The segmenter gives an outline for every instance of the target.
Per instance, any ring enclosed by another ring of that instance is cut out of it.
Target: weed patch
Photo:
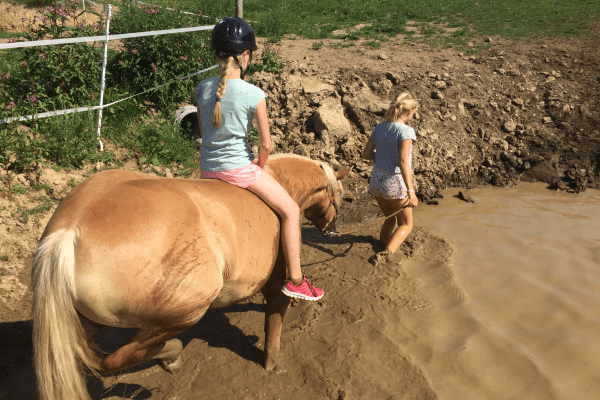
[[[44,196],[37,196],[36,200],[40,201],[39,205],[33,208],[29,209],[23,208],[19,206],[17,207],[17,211],[23,223],[27,223],[30,217],[30,216],[34,216],[38,221],[39,219],[37,214],[50,210],[53,204],[52,200],[48,197]]]

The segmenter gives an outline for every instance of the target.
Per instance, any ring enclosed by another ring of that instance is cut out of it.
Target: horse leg
[[[265,369],[269,371],[273,370],[278,363],[279,359],[280,343],[282,324],[283,320],[291,299],[282,292],[281,289],[285,281],[285,263],[281,255],[281,251],[271,276],[268,282],[261,290],[266,301],[265,326],[265,340],[264,357]]]
[[[183,348],[181,341],[173,338],[180,333],[188,329],[187,328],[171,331],[150,331],[141,329],[124,345],[104,359],[101,364],[103,370],[109,372],[124,369],[152,359],[158,360],[159,365],[168,372],[173,373],[181,366],[180,354]]]

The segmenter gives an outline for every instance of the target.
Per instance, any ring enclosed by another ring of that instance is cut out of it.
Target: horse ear
[[[345,169],[335,172],[335,177],[336,175],[337,180],[341,180],[345,178],[346,176],[350,171],[350,169]]]

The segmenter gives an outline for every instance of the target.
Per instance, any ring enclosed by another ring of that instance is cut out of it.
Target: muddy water
[[[438,207],[427,206],[418,208],[415,213],[416,225],[429,227],[436,236],[447,238],[455,252],[450,265],[437,265],[424,258],[407,267],[410,276],[425,283],[422,291],[432,306],[427,313],[405,313],[402,318],[406,329],[412,333],[401,345],[414,359],[414,363],[422,369],[441,399],[591,399],[600,397],[600,196],[600,192],[592,190],[576,195],[546,190],[544,184],[521,184],[515,188],[470,190],[476,204],[469,204],[457,198],[458,189],[447,189]]]

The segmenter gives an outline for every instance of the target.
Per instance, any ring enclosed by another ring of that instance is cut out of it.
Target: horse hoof
[[[181,368],[182,364],[181,358],[178,355],[177,359],[171,362],[168,362],[164,360],[157,360],[157,363],[162,369],[171,374],[173,374]]]

